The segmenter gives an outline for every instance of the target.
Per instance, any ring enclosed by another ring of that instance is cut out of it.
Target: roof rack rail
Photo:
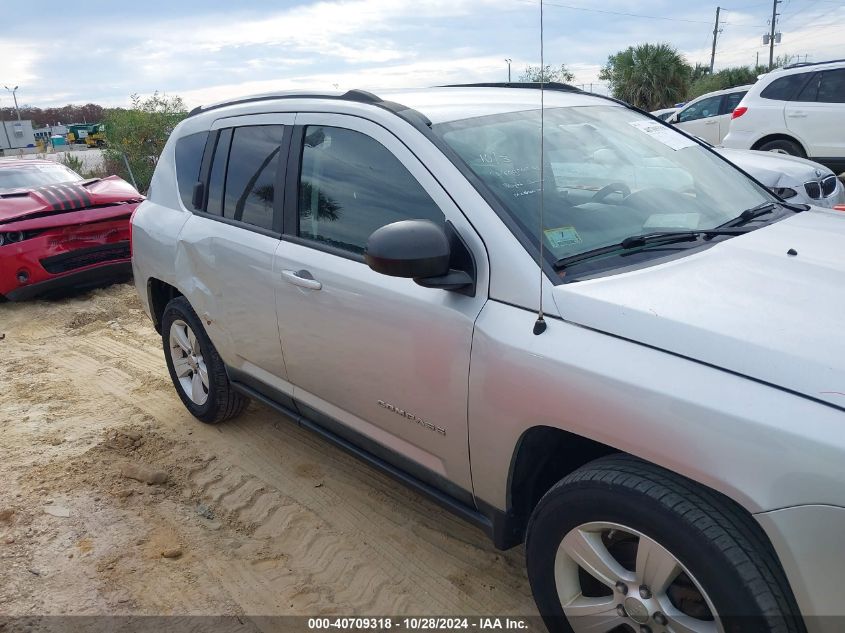
[[[323,93],[297,92],[295,91],[263,94],[229,100],[195,108],[189,112],[188,117],[231,105],[235,105],[280,99],[313,98],[348,101],[374,105],[391,112],[407,121],[416,127],[422,126],[431,127],[431,121],[421,113],[413,109],[398,103],[384,100],[371,92],[359,89],[352,89],[340,94],[327,92]]]
[[[488,82],[486,83],[453,84],[440,86],[437,87],[477,87],[500,88],[521,88],[540,89],[541,82]],[[574,86],[568,84],[557,82],[543,82],[542,85],[544,90],[550,90],[566,92],[583,92],[582,90]]]
[[[833,63],[845,62],[845,59],[835,59],[831,60],[822,61],[814,62],[798,62],[791,64],[784,65],[782,68],[787,69],[828,64]]]
[[[272,93],[267,93],[228,100],[211,104],[206,106],[197,106],[189,112],[188,117],[204,112],[228,106],[270,100],[288,98],[319,98],[354,101],[364,103],[378,104],[383,101],[375,94],[359,89],[352,89],[342,94],[327,92],[323,93],[317,92],[305,92],[295,91]]]

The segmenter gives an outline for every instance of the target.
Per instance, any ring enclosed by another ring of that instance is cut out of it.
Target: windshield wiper
[[[691,241],[718,235],[740,235],[749,231],[749,229],[737,229],[718,227],[717,228],[685,231],[668,231],[634,235],[627,237],[618,243],[594,249],[578,254],[558,259],[553,265],[555,269],[562,269],[572,264],[603,255],[612,253],[622,250],[627,250],[646,247],[650,245],[664,245],[678,242]]]
[[[789,203],[782,201],[767,201],[743,211],[740,215],[726,223],[722,224],[719,228],[741,226],[754,219],[773,212],[778,205],[796,212],[806,211],[809,207],[806,205],[798,205]]]

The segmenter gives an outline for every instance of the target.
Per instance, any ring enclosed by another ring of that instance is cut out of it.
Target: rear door
[[[214,122],[205,153],[202,176],[207,185],[201,207],[186,224],[180,236],[180,260],[176,264],[191,272],[182,277],[194,280],[195,286],[185,291],[228,367],[273,386],[283,393],[290,394],[276,319],[275,292],[282,282],[273,270],[273,259],[280,240],[282,221],[282,195],[285,163],[294,115],[274,114],[225,118]]]
[[[719,123],[719,136],[716,145],[720,145],[730,129],[731,118],[734,110],[748,91],[739,91],[730,93],[724,95],[721,106],[721,113],[718,117]]]
[[[287,366],[298,406],[307,416],[424,481],[472,504],[468,451],[467,398],[470,354],[474,322],[487,297],[487,265],[485,248],[467,220],[428,170],[403,143],[381,126],[354,116],[298,113],[286,191],[286,232],[276,260],[276,272],[282,283],[278,293],[278,317]],[[367,267],[362,256],[370,233],[383,225],[406,219],[425,219],[456,230],[476,264],[478,284],[475,296],[422,287],[412,280],[381,275]]]
[[[786,104],[786,125],[806,144],[809,156],[813,158],[832,158],[845,159],[845,68],[821,71],[814,74],[794,99]]]
[[[678,113],[678,126],[689,134],[699,137],[715,145],[720,143],[720,123],[719,118],[723,96],[718,95],[690,104]]]

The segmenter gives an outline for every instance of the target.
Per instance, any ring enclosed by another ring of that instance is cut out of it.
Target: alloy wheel
[[[173,367],[178,381],[183,391],[196,405],[201,406],[207,401],[209,388],[208,372],[199,343],[190,326],[182,320],[175,320],[171,325],[169,335],[169,346]]]
[[[562,540],[555,557],[555,582],[562,608],[573,631],[596,633],[624,632],[649,633],[722,633],[722,628],[712,603],[701,585],[670,551],[651,538],[631,528],[616,523],[590,522],[571,529]]]

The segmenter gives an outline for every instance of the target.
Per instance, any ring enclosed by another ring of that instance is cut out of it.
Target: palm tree
[[[602,68],[599,78],[609,83],[614,96],[646,110],[652,110],[669,106],[682,100],[686,97],[692,69],[683,57],[670,44],[642,44],[619,52],[609,57],[606,66]]]

